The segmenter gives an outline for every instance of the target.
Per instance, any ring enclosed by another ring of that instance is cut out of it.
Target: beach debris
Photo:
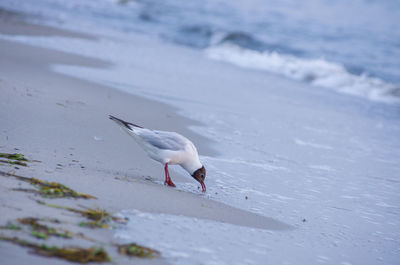
[[[89,208],[81,206],[81,207],[85,209],[85,210],[78,209],[66,206],[52,204],[43,202],[44,201],[36,201],[40,204],[50,207],[60,209],[64,209],[73,212],[81,214],[82,216],[92,220],[97,221],[107,219],[110,217],[110,214],[104,210],[100,209],[101,208],[93,209]]]
[[[80,263],[97,262],[101,263],[111,261],[111,260],[107,253],[103,248],[99,247],[84,248],[78,247],[66,247],[48,246],[45,244],[38,244],[25,240],[15,237],[6,237],[0,235],[0,240],[10,242],[18,245],[23,247],[27,247],[33,249],[33,253],[38,255],[50,257],[55,257],[74,262]]]
[[[50,207],[54,208],[67,210],[72,212],[77,213],[86,218],[90,220],[89,222],[82,222],[78,224],[81,226],[86,226],[92,228],[109,228],[109,223],[111,220],[120,223],[125,224],[127,219],[113,216],[105,210],[98,208],[94,209],[82,206],[79,206],[84,209],[78,209],[66,206],[57,205],[43,202],[44,201],[36,201],[40,204]]]
[[[21,230],[22,228],[22,227],[12,223],[6,223],[8,224],[4,226],[0,226],[0,229],[9,230]]]
[[[103,138],[99,136],[95,136],[93,137],[95,141],[102,141],[103,139]]]
[[[130,243],[128,244],[123,244],[117,245],[119,253],[122,255],[127,256],[145,258],[153,258],[160,255],[160,252],[151,248],[145,247],[134,243]]]
[[[17,188],[13,190],[29,192],[39,194],[44,197],[51,198],[62,198],[69,197],[76,198],[93,199],[97,199],[96,197],[83,193],[77,192],[66,186],[62,184],[55,182],[50,182],[34,178],[30,178],[17,175],[0,171],[0,175],[4,176],[13,177],[21,181],[27,182],[39,189],[37,190],[31,189]]]
[[[33,177],[30,181],[31,184],[37,186],[39,189],[40,194],[44,196],[45,197],[55,198],[66,197],[81,198],[88,199],[97,199],[94,196],[83,193],[77,192],[66,186],[62,184],[56,182],[52,182],[44,181],[34,178]]]
[[[87,222],[81,222],[80,221],[79,226],[93,228],[108,228],[111,226],[108,224],[103,222],[95,221],[91,221]]]
[[[24,156],[23,154],[17,153],[12,153],[14,154],[8,153],[0,153],[0,157],[1,157],[13,160],[24,161],[28,161]]]
[[[28,166],[25,162],[29,161],[29,160],[25,158],[23,154],[17,153],[0,153],[0,158],[4,158],[4,159],[0,159],[1,164],[2,163],[14,165],[18,165],[26,167]],[[7,160],[4,160],[5,158]]]
[[[97,242],[97,240],[86,236],[81,233],[76,233],[63,228],[58,228],[50,227],[38,222],[49,222],[57,224],[62,224],[58,219],[44,218],[40,218],[25,217],[27,218],[22,218],[16,219],[20,225],[14,224],[16,223],[9,222],[4,226],[0,226],[0,229],[9,230],[15,230],[19,231],[28,232],[24,229],[24,225],[30,228],[29,233],[30,235],[35,237],[39,239],[47,239],[53,236],[65,239],[76,238],[80,238],[89,241],[93,242]]]
[[[64,229],[59,229],[47,226],[39,223],[40,220],[37,218],[33,218],[27,217],[29,218],[22,218],[18,219],[18,223],[29,226],[33,229],[32,230],[31,235],[37,238],[43,239],[47,239],[52,236],[60,237],[65,238],[72,238],[74,234],[74,233]]]

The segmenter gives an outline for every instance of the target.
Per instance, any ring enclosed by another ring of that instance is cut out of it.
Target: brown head
[[[196,170],[192,175],[192,177],[198,181],[201,185],[202,187],[202,191],[204,192],[206,191],[206,187],[204,183],[204,182],[206,175],[206,170],[204,166],[202,166],[202,167]]]

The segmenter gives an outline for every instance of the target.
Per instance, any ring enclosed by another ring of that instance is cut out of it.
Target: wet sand
[[[107,117],[111,114],[150,128],[176,131],[190,138],[198,147],[199,153],[211,155],[215,152],[210,146],[210,140],[189,130],[188,126],[201,125],[196,122],[180,116],[175,108],[162,103],[134,96],[115,89],[55,73],[49,70],[50,64],[65,64],[107,68],[111,65],[106,62],[51,50],[0,40],[0,122],[0,153],[23,153],[27,158],[40,161],[29,163],[29,167],[18,167],[0,164],[0,171],[14,173],[18,175],[63,183],[77,191],[96,196],[98,200],[68,199],[44,199],[39,196],[18,191],[11,189],[30,186],[10,177],[0,177],[0,224],[3,225],[20,217],[55,218],[63,222],[63,227],[96,239],[100,245],[104,245],[115,263],[122,264],[131,262],[128,258],[121,257],[111,245],[114,233],[113,229],[88,229],[76,225],[84,219],[75,214],[37,204],[37,199],[51,203],[73,207],[85,206],[90,207],[101,207],[112,213],[117,213],[124,209],[136,209],[144,212],[173,214],[218,221],[238,225],[273,230],[291,229],[288,225],[275,220],[228,206],[208,199],[200,191],[196,193],[184,192],[160,184],[163,180],[163,169],[160,164],[149,159],[137,144],[120,131]],[[23,16],[7,11],[1,11],[0,34],[53,36],[57,35],[74,38],[94,38],[96,37],[27,23],[23,21]],[[65,264],[62,260],[37,256],[22,248],[5,242],[0,242],[0,254],[2,262],[6,264]],[[79,239],[66,240],[53,238],[51,242],[57,245],[73,245],[90,246],[94,243]],[[167,262],[161,258],[150,260],[136,260],[145,264],[162,264]],[[175,175],[171,176],[176,183],[187,181],[188,176]]]

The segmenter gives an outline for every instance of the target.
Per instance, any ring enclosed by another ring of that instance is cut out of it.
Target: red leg
[[[168,164],[166,163],[164,168],[165,170],[165,180],[164,185],[167,185],[167,182],[169,178],[168,175],[169,175],[168,168]]]
[[[168,169],[168,163],[166,163],[165,166],[165,180],[164,184],[167,184],[169,186],[176,187],[174,183],[172,181],[170,177],[170,175]]]

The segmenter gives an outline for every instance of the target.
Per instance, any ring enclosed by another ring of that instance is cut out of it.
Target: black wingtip
[[[114,120],[121,120],[112,115],[109,115],[109,119]]]
[[[109,119],[110,119],[122,125],[131,130],[132,130],[131,126],[137,127],[140,128],[144,128],[142,127],[137,125],[129,122],[127,122],[121,119],[114,117],[116,116],[109,115]]]

